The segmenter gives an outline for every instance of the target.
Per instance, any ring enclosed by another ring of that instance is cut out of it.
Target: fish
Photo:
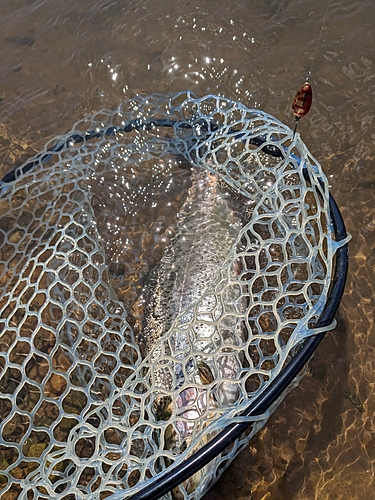
[[[201,429],[205,424],[199,421],[211,418],[210,410],[234,404],[239,396],[238,386],[227,380],[237,378],[241,370],[241,362],[230,347],[243,341],[241,324],[227,324],[222,320],[220,333],[214,319],[221,314],[224,307],[213,293],[205,293],[217,277],[220,270],[235,247],[242,224],[240,219],[231,207],[229,193],[222,189],[218,177],[206,168],[192,167],[191,184],[186,200],[179,211],[175,237],[165,249],[160,263],[150,274],[142,296],[144,306],[144,318],[143,327],[138,339],[144,353],[156,367],[154,371],[153,388],[157,394],[151,407],[156,421],[168,421],[173,414],[177,419],[167,426],[162,445],[175,454],[183,452],[190,444],[194,428],[199,423]],[[212,360],[220,334],[222,343],[229,344],[214,364]],[[231,304],[238,298],[238,293],[233,290],[221,296]],[[197,486],[199,479],[194,477],[183,487],[192,492]],[[240,273],[239,262],[230,267],[233,279]],[[168,337],[168,356],[159,341]],[[183,498],[178,490],[171,493],[174,499]],[[215,390],[208,390],[220,378],[227,379],[215,385]],[[193,335],[190,329],[175,326],[193,325]],[[173,396],[165,394],[165,390],[173,392]],[[239,299],[240,309],[246,306]],[[172,357],[175,361],[167,361]]]

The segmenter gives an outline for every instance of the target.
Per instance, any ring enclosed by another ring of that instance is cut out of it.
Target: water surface
[[[280,406],[264,428],[206,496],[206,500],[263,499],[328,500],[373,498],[375,489],[375,334],[374,330],[375,208],[373,203],[375,184],[375,135],[373,124],[375,114],[374,1],[330,1],[319,48],[317,42],[327,4],[325,0],[199,1],[113,1],[2,0],[0,26],[0,173],[5,173],[43,147],[47,139],[66,132],[85,115],[106,107],[114,109],[122,100],[135,94],[168,93],[189,89],[202,96],[210,92],[241,101],[246,106],[259,108],[292,125],[291,102],[315,58],[311,80],[314,96],[312,111],[300,122],[299,131],[312,154],[320,161],[330,181],[331,190],[343,213],[348,231],[352,234],[350,271],[346,290],[338,316],[338,326],[321,344],[311,364],[310,373]]]

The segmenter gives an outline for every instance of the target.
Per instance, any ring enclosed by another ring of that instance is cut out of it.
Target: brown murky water
[[[47,139],[70,130],[73,123],[87,114],[105,107],[114,108],[124,99],[136,94],[169,93],[189,88],[199,95],[214,93],[238,100],[249,107],[258,107],[291,124],[290,103],[310,67],[326,7],[326,0],[198,1],[113,1],[2,0],[0,24],[0,173],[3,174],[43,147]],[[299,130],[312,154],[318,158],[330,180],[331,189],[344,215],[348,231],[352,234],[350,272],[335,331],[327,336],[317,351],[309,374],[281,405],[265,427],[206,496],[206,500],[260,499],[329,500],[375,498],[375,334],[374,330],[375,210],[373,195],[375,188],[375,134],[372,122],[375,115],[375,4],[373,0],[331,0],[311,79],[314,92],[313,110],[300,124]]]

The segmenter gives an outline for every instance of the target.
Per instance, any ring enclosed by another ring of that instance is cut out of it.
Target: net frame
[[[64,137],[59,141],[51,146],[47,145],[44,152],[12,173],[8,174],[3,179],[3,184],[14,181],[19,177],[36,168],[40,167],[51,159],[51,154],[69,149],[74,144],[85,143],[90,140],[101,137],[114,135],[120,131],[127,132],[133,130],[152,130],[158,126],[174,128],[177,136],[183,135],[187,130],[191,133],[192,125],[182,118],[176,129],[176,122],[164,119],[149,120],[141,117],[132,120],[122,127],[110,126],[102,129],[81,133],[75,132]],[[286,154],[292,155],[286,146],[281,142],[269,137],[256,136],[251,138],[255,146],[267,154],[277,157],[281,157]],[[195,121],[194,126],[194,131],[199,143],[203,143],[208,134],[216,134],[218,129],[217,124],[213,121],[205,119],[201,121]],[[200,151],[196,144],[189,143],[186,149],[187,143],[182,140],[174,145],[177,150],[193,164],[202,160],[198,157],[201,153],[205,155],[207,151]],[[234,126],[233,128],[226,128],[226,134],[236,140],[241,139],[243,132]],[[207,99],[215,96],[208,96],[199,100],[188,92],[187,97],[187,101],[194,104],[201,103],[207,104]],[[172,477],[174,471],[169,469],[161,474],[163,482],[167,479],[167,484],[173,484],[168,480],[168,476]],[[344,247],[339,248],[343,243],[344,239],[336,235],[337,249],[336,247],[337,257]],[[321,192],[326,195],[327,185],[321,180]],[[244,443],[239,444],[235,452],[231,454],[232,459]],[[221,102],[226,102],[229,106],[234,104],[221,98],[215,98]],[[336,293],[335,302],[337,308],[340,297]],[[144,498],[141,493],[137,493],[133,498]],[[242,416],[245,417],[248,425],[249,419],[245,411]],[[192,456],[187,462],[193,464],[195,460]],[[180,99],[181,96],[186,97],[185,94],[180,94],[173,99]],[[261,112],[255,111],[260,116],[267,116]],[[250,420],[259,420],[259,413],[256,418],[250,418]],[[294,377],[289,379],[289,384],[293,381]],[[280,403],[280,394],[276,405]],[[317,172],[310,172],[310,174],[317,175]],[[332,200],[330,200],[331,204],[331,214],[332,212]],[[211,450],[215,449],[214,443]],[[328,325],[318,325],[323,327]],[[264,412],[268,409],[264,407]],[[235,187],[239,188],[238,183]],[[320,338],[317,336],[312,339]],[[227,444],[229,444],[229,438]]]

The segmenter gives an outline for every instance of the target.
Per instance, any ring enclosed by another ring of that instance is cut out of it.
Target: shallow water
[[[375,486],[375,334],[374,330],[375,208],[372,202],[375,183],[375,174],[373,169],[375,138],[372,122],[375,115],[374,27],[375,7],[373,0],[330,2],[320,45],[316,53],[317,42],[327,3],[321,0],[240,2],[138,1],[102,1],[95,4],[87,0],[59,2],[55,0],[3,0],[0,24],[0,173],[5,173],[43,147],[47,139],[70,130],[73,124],[87,114],[103,108],[115,108],[122,100],[135,94],[168,93],[189,89],[200,95],[212,93],[239,100],[246,106],[259,108],[292,125],[290,105],[316,54],[311,80],[314,94],[313,108],[298,128],[308,148],[321,163],[330,180],[331,190],[343,213],[348,231],[352,234],[350,270],[346,291],[338,315],[338,326],[321,344],[311,364],[310,373],[286,399],[261,431],[206,496],[206,500],[250,499],[307,500],[316,499],[373,498]]]

